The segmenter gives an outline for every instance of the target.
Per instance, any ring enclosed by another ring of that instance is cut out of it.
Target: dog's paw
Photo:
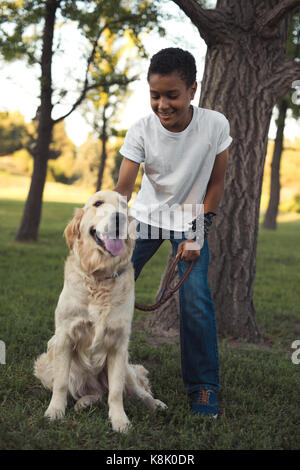
[[[158,399],[154,399],[155,405],[155,409],[158,408],[166,409],[168,408],[167,405]]]
[[[53,406],[49,406],[45,413],[44,412],[44,416],[52,421],[57,419],[61,419],[64,417],[65,413],[65,409],[63,408],[58,408]]]
[[[117,432],[126,434],[129,430],[131,426],[131,424],[129,420],[125,414],[125,417],[121,418],[120,417],[118,418],[111,419],[112,429]]]
[[[76,402],[74,409],[77,411],[86,408],[90,406],[99,399],[96,397],[92,395],[87,395],[82,397]]]

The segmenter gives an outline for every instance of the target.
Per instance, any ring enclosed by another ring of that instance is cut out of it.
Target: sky
[[[3,63],[0,72],[0,111],[12,111],[19,110],[24,116],[28,123],[35,115],[38,104],[39,86],[38,78],[39,72],[39,66],[30,67],[20,61],[9,64]],[[206,45],[200,36],[198,30],[173,2],[169,1],[166,5],[167,11],[175,17],[165,23],[167,33],[166,37],[160,37],[158,33],[152,32],[143,38],[143,42],[150,57],[159,50],[165,47],[181,47],[190,51],[195,56],[197,67],[197,79],[199,84],[202,78],[204,68],[206,49]],[[142,70],[139,80],[130,85],[133,92],[126,105],[120,119],[120,128],[127,129],[137,120],[151,112],[148,87],[146,76],[149,60],[143,60],[140,65]],[[84,66],[81,67],[80,56],[83,52],[79,47],[74,47],[74,44],[79,44],[78,33],[73,27],[66,30],[67,40],[65,44],[66,52],[63,57],[58,57],[53,65],[53,75],[57,83],[63,87],[65,85],[63,81],[66,74],[61,74],[61,66],[65,69],[69,77],[80,75],[80,68],[84,73]],[[90,129],[81,109],[73,112],[65,121],[67,134],[77,146],[81,145],[86,139]],[[291,140],[300,135],[300,128],[294,120],[288,118],[285,130],[285,136]],[[69,107],[56,106],[54,118],[68,111]],[[273,117],[270,127],[269,136],[274,140],[276,129]],[[198,105],[200,94],[200,85],[192,104]],[[76,98],[75,94],[70,97],[70,102]]]

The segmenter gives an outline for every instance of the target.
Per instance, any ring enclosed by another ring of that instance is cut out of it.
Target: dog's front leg
[[[64,417],[67,400],[70,367],[71,363],[71,348],[70,339],[65,335],[61,334],[57,334],[55,340],[53,363],[54,377],[52,397],[48,408],[45,413],[45,416],[52,420],[58,419]]]
[[[107,360],[108,380],[109,390],[108,395],[109,415],[112,425],[113,430],[116,431],[125,433],[129,430],[130,422],[125,413],[123,406],[123,396],[125,380],[126,362],[127,352],[121,350],[117,351],[111,351],[108,355]]]

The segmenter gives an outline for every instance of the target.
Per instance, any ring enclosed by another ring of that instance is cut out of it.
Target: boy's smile
[[[151,74],[149,79],[151,106],[153,111],[159,118],[162,125],[168,130],[172,132],[181,132],[187,127],[191,120],[193,112],[190,103],[194,97],[197,87],[196,81],[192,86],[187,87],[186,83],[182,80],[177,72],[173,72],[167,75],[155,74],[157,73]]]

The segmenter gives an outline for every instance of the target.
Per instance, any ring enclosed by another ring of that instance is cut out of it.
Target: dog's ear
[[[68,224],[65,229],[64,234],[65,238],[70,250],[73,248],[75,240],[80,237],[80,224],[84,213],[84,209],[77,209],[79,208],[75,209],[75,214],[73,218]]]

